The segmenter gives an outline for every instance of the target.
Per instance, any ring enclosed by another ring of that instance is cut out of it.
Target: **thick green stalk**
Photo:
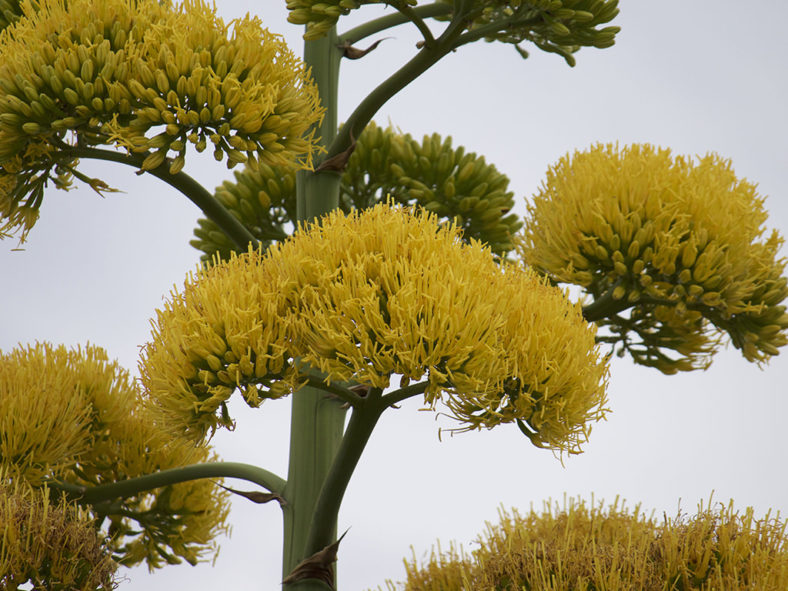
[[[378,420],[387,406],[381,399],[381,390],[372,390],[368,398],[353,410],[346,432],[336,456],[336,460],[326,479],[315,509],[308,539],[306,553],[311,555],[331,544],[336,538],[336,520],[343,497],[353,473]]]
[[[287,576],[299,562],[306,558],[306,545],[315,505],[342,438],[346,413],[340,401],[318,388],[306,385],[292,396],[292,408],[288,483],[284,493],[289,503],[284,509],[284,539],[283,576]],[[333,31],[320,40],[306,42],[304,59],[319,89],[322,105],[327,110],[319,132],[322,146],[326,146],[334,138],[337,128],[337,94],[340,51],[337,47],[337,34]],[[309,221],[338,207],[340,173],[326,170],[318,173],[303,171],[297,175],[297,215],[299,223]],[[283,585],[285,591],[324,591],[330,588],[323,582],[310,579]],[[332,536],[336,536],[336,520],[330,525]]]

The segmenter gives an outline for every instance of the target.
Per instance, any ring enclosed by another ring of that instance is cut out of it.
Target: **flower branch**
[[[165,470],[121,481],[104,484],[93,487],[82,486],[64,482],[53,481],[48,484],[52,487],[63,491],[80,503],[93,505],[119,498],[124,498],[165,486],[206,478],[235,478],[248,481],[258,485],[273,493],[284,496],[286,481],[273,473],[262,468],[250,464],[231,462],[212,462],[179,467]]]
[[[532,17],[522,18],[519,12],[505,18],[475,28],[461,35],[455,44],[453,49],[479,40],[501,32],[509,28],[522,27],[538,23],[538,18]]]
[[[401,11],[396,14],[392,14],[372,20],[349,30],[340,36],[340,42],[352,44],[373,35],[394,27],[411,22],[419,26],[414,19],[418,19],[422,24],[424,18],[428,18],[450,14],[452,10],[449,5],[441,3],[435,3],[418,7],[412,8],[409,7],[409,16]]]
[[[307,384],[316,388],[320,389],[333,395],[340,399],[344,402],[354,407],[360,404],[363,400],[363,398],[351,390],[336,383],[327,384],[323,377],[314,372],[310,372],[307,376]]]
[[[422,35],[426,46],[432,45],[435,41],[432,32],[421,17],[415,12],[414,8],[400,1],[393,4],[396,10],[397,10],[418,28]]]
[[[329,146],[323,160],[327,161],[338,156],[352,147],[354,143],[354,138],[358,138],[363,130],[373,117],[386,102],[454,49],[456,42],[467,23],[467,9],[462,9],[467,2],[460,2],[450,23],[440,36],[430,45],[426,45],[410,60],[365,97],[349,117]]]
[[[306,544],[305,555],[309,556],[323,549],[333,542],[335,534],[335,525],[340,505],[348,484],[369,439],[382,413],[388,407],[383,401],[381,389],[372,389],[361,405],[354,408],[340,446],[322,488],[313,512],[311,525]]]
[[[171,175],[166,162],[156,168],[147,171],[179,191],[195,204],[201,211],[235,242],[238,248],[245,251],[251,243],[253,248],[257,248],[257,239],[209,192],[194,179],[182,171]],[[63,151],[77,158],[87,158],[115,162],[141,169],[147,154],[137,155],[105,150],[83,146],[74,146],[61,144]]]
[[[382,397],[382,401],[389,407],[416,395],[423,394],[429,384],[428,380],[418,383],[409,385],[398,389],[391,392]]]

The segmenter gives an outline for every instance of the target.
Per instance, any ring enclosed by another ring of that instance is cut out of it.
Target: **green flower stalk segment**
[[[588,422],[603,417],[607,374],[606,360],[595,345],[595,328],[582,319],[581,309],[530,270],[510,264],[499,265],[490,251],[476,242],[464,243],[456,226],[441,225],[434,214],[383,204],[347,215],[337,211],[264,252],[253,251],[195,272],[157,315],[151,341],[143,348],[140,369],[145,390],[166,428],[200,439],[218,426],[232,426],[226,403],[237,388],[251,406],[296,391],[307,379],[306,369],[319,370],[325,384],[351,382],[386,390],[396,375],[401,386],[420,383],[426,405],[443,404],[464,430],[494,427],[500,423],[517,422],[536,444],[558,450],[577,451],[589,432]]]
[[[464,240],[477,239],[484,243],[497,255],[504,255],[514,247],[514,236],[523,224],[518,215],[510,211],[514,205],[513,193],[508,190],[509,179],[482,157],[461,147],[453,147],[451,137],[442,137],[437,134],[424,136],[421,142],[392,128],[381,128],[371,122],[358,139],[355,149],[341,178],[339,207],[347,214],[354,209],[364,209],[389,199],[403,205],[418,205],[437,214],[442,220],[451,221],[462,229]],[[235,182],[226,181],[216,189],[215,197],[264,245],[285,239],[289,225],[294,223],[296,211],[295,169],[291,166],[261,165],[253,169],[248,167],[235,173]],[[191,244],[203,252],[202,260],[209,262],[215,253],[225,260],[236,250],[235,244],[209,219],[200,219]]]
[[[9,482],[7,474],[0,470],[0,528],[3,532],[0,545],[0,588],[9,590],[28,585],[36,589],[67,589],[75,591],[109,591],[116,588],[113,576],[117,567],[106,544],[103,535],[96,527],[94,519],[85,511],[64,501],[51,501],[47,489],[34,489],[19,481]]]
[[[767,214],[753,184],[736,177],[729,161],[712,154],[693,160],[647,144],[624,147],[601,145],[566,156],[548,170],[546,180],[528,208],[529,213],[518,247],[523,259],[554,282],[579,285],[590,299],[585,316],[607,328],[607,334],[599,339],[618,345],[620,355],[628,352],[637,363],[657,368],[666,373],[707,367],[725,333],[748,361],[765,362],[788,342],[788,316],[784,302],[788,294],[784,259],[778,256],[783,241],[776,231],[766,233]]]
[[[731,504],[700,505],[697,514],[690,516],[679,513],[675,518],[655,518],[644,514],[638,505],[631,511],[618,499],[608,507],[575,499],[565,499],[563,505],[546,503],[541,513],[533,509],[526,515],[501,510],[499,524],[487,524],[486,533],[477,539],[478,548],[468,554],[452,545],[448,552],[434,551],[426,563],[419,566],[415,558],[406,563],[406,580],[400,588],[389,582],[386,589],[409,591],[463,591],[471,589],[536,589],[547,591],[606,589],[657,591],[672,589],[707,591],[757,589],[761,591],[781,591],[788,587],[788,537],[785,520],[769,515],[757,520],[751,507],[740,513]]]
[[[139,391],[127,372],[108,360],[105,351],[95,346],[73,349],[39,343],[0,354],[0,468],[5,476],[0,484],[20,481],[37,488],[53,480],[90,487],[190,464],[207,461],[212,456],[207,448],[165,434],[142,409]],[[101,526],[106,526],[113,557],[122,564],[131,565],[146,561],[151,569],[183,560],[193,563],[215,550],[213,539],[223,531],[228,509],[227,496],[208,480],[181,483],[115,501],[111,509],[98,505],[88,509]]]
[[[300,61],[288,50],[281,38],[265,30],[258,19],[246,16],[227,26],[203,0],[186,0],[179,5],[153,0],[109,0],[101,3],[88,0],[22,2],[23,16],[0,33],[0,237],[21,229],[23,238],[35,222],[45,186],[51,181],[57,188],[67,188],[73,176],[90,183],[97,191],[108,190],[107,184],[77,172],[77,159],[88,148],[103,145],[121,147],[137,157],[142,171],[163,168],[175,175],[184,167],[187,145],[202,151],[210,148],[217,160],[226,160],[228,168],[240,164],[296,162],[309,167],[314,149],[310,128],[322,115],[316,90]]]

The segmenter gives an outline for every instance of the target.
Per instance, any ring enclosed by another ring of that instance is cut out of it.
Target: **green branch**
[[[402,2],[396,2],[395,7],[402,15],[415,25],[422,35],[425,43],[428,46],[432,45],[435,41],[433,34],[422,18],[418,15],[412,7]]]
[[[667,306],[671,307],[676,306],[679,300],[674,300],[663,298],[659,298],[647,295],[640,295],[636,300],[631,301],[624,297],[618,300],[613,297],[613,291],[623,283],[619,280],[612,285],[606,292],[589,304],[583,307],[582,311],[584,319],[589,322],[596,322],[601,320],[615,317],[621,312],[637,305],[641,306],[646,305],[663,306]],[[707,316],[706,307],[701,305],[686,304],[688,309],[701,311]]]
[[[408,398],[421,394],[423,394],[429,384],[428,380],[407,386],[393,391],[382,397],[382,401],[389,407],[394,405]]]
[[[347,486],[378,420],[387,406],[383,402],[380,389],[373,389],[363,404],[353,410],[346,430],[329,472],[324,482],[313,512],[310,529],[306,544],[305,555],[310,556],[330,545],[334,540],[337,515]]]
[[[307,384],[311,386],[325,391],[339,398],[343,401],[352,406],[356,406],[362,402],[363,398],[358,395],[349,389],[335,383],[327,384],[324,378],[316,374],[307,374]]]
[[[174,468],[117,482],[90,487],[55,481],[48,484],[53,488],[62,490],[79,502],[87,504],[96,504],[119,498],[125,498],[162,487],[205,478],[219,478],[224,477],[242,479],[258,485],[273,493],[284,496],[286,481],[273,473],[254,465],[234,462],[216,462],[197,464]]]
[[[613,296],[614,290],[622,284],[620,280],[612,285],[606,292],[592,302],[582,308],[582,312],[584,319],[588,322],[595,322],[613,316],[634,305],[634,302],[629,302],[626,298],[616,299]]]
[[[454,49],[467,44],[503,31],[509,28],[520,27],[538,23],[538,19],[534,17],[526,18],[519,18],[519,12],[513,15],[475,28],[459,36],[454,46]]]
[[[432,45],[423,47],[414,57],[366,96],[348,118],[329,146],[323,161],[327,161],[351,149],[355,141],[372,118],[387,101],[454,49],[457,40],[466,25],[466,14],[460,6],[448,26]]]
[[[166,162],[155,169],[147,171],[152,175],[162,180],[185,195],[189,199],[212,221],[243,251],[247,249],[250,243],[254,249],[259,244],[254,236],[210,193],[194,179],[185,173],[170,174]],[[62,144],[63,151],[78,158],[85,158],[115,162],[141,169],[143,160],[147,154],[136,155],[82,146],[73,146]]]
[[[340,36],[340,42],[352,44],[373,35],[394,27],[411,22],[418,25],[413,19],[400,12],[400,13],[389,15],[375,19],[351,29]],[[448,4],[440,3],[434,3],[429,5],[419,6],[410,10],[410,13],[416,18],[423,23],[422,19],[431,17],[447,15],[451,13],[452,9]]]

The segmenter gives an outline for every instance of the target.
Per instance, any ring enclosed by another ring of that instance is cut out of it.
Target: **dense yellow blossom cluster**
[[[574,451],[585,438],[590,420],[601,418],[608,367],[596,348],[594,326],[584,323],[580,308],[569,303],[564,294],[527,269],[507,264],[499,267],[490,251],[475,243],[464,243],[456,226],[441,225],[435,215],[381,204],[360,213],[335,212],[283,243],[239,256],[189,276],[183,291],[174,293],[155,321],[152,341],[144,348],[140,368],[144,386],[164,424],[198,438],[218,425],[232,425],[225,403],[237,387],[250,405],[289,393],[304,382],[296,361],[323,372],[327,381],[354,382],[385,389],[394,375],[407,383],[426,379],[425,402],[432,407],[441,400],[465,429],[489,428],[501,423],[519,421],[537,445]]]
[[[583,47],[607,48],[613,45],[620,28],[616,26],[597,28],[613,20],[618,14],[618,0],[474,0],[468,14],[467,22],[471,33],[481,30],[488,41],[499,41],[514,44],[523,57],[528,57],[528,52],[519,45],[525,42],[533,43],[540,50],[561,55],[571,67],[575,65],[574,53]],[[439,0],[445,4],[449,4],[456,9],[458,3],[453,0]]]
[[[0,589],[14,589],[28,585],[35,589],[67,589],[75,591],[109,591],[116,588],[112,578],[117,566],[112,559],[101,532],[96,529],[94,521],[86,512],[64,501],[52,502],[46,489],[33,489],[17,481],[10,484],[4,474],[0,471],[0,572]]]
[[[486,244],[496,255],[504,255],[513,248],[514,236],[522,225],[518,215],[510,211],[514,205],[513,193],[508,190],[509,179],[482,157],[460,146],[452,147],[452,138],[426,134],[421,141],[390,128],[382,128],[371,122],[361,134],[341,178],[339,207],[347,213],[355,208],[364,209],[389,198],[402,205],[418,205],[437,214],[443,220],[450,220],[461,229],[465,240],[476,239]],[[216,198],[229,210],[265,245],[285,238],[287,225],[294,222],[296,210],[295,169],[291,166],[271,166],[260,164],[254,170],[248,167],[235,174],[235,182],[226,181],[216,189]],[[195,231],[196,239],[191,244],[204,252],[202,260],[209,261],[216,252],[225,260],[237,247],[211,220],[201,219]]]
[[[20,0],[0,0],[0,31],[17,20],[21,15]]]
[[[297,162],[310,166],[313,147],[308,128],[322,117],[317,92],[300,61],[288,50],[281,38],[265,30],[258,19],[248,16],[227,26],[203,0],[186,0],[178,5],[154,0],[70,0],[45,0],[22,4],[24,15],[0,34],[0,235],[20,227],[27,232],[35,219],[45,186],[50,179],[59,187],[67,187],[70,174],[86,179],[75,171],[75,148],[117,144],[140,156],[143,171],[163,166],[173,175],[183,169],[187,146],[193,145],[199,152],[211,147],[217,160],[227,159],[228,168],[243,162]],[[89,179],[98,191],[107,187],[98,180]]]
[[[531,205],[519,248],[524,260],[556,282],[580,285],[591,298],[586,317],[608,327],[611,335],[603,338],[630,352],[636,362],[656,367],[667,373],[707,366],[724,332],[749,361],[765,361],[787,343],[788,316],[783,302],[788,296],[788,281],[783,275],[786,261],[778,256],[782,239],[775,231],[767,235],[764,226],[767,214],[753,184],[736,178],[729,162],[711,154],[694,161],[646,144],[622,148],[612,145],[597,145],[588,150],[565,156],[547,172],[547,178]],[[680,356],[672,359],[667,352],[677,352]]]
[[[546,503],[541,514],[532,509],[526,516],[502,511],[499,525],[488,524],[486,533],[478,538],[479,547],[468,554],[452,546],[448,552],[433,552],[427,564],[419,565],[415,559],[406,564],[407,579],[402,587],[403,591],[464,591],[470,589],[537,589],[545,591],[564,591],[594,589],[656,591],[671,589],[710,591],[756,589],[760,591],[781,591],[788,588],[788,535],[785,521],[768,515],[758,520],[750,507],[743,513],[736,511],[731,503],[715,509],[701,505],[696,515],[657,520],[644,514],[639,506],[631,511],[618,501],[608,506],[570,499],[562,506]],[[388,582],[387,589],[392,591],[397,587]]]
[[[108,360],[105,352],[97,347],[70,349],[41,343],[0,354],[0,466],[10,481],[22,480],[35,488],[53,479],[88,487],[208,460],[209,449],[165,434],[141,411],[140,394],[127,372]],[[146,560],[151,567],[160,567],[165,559],[194,561],[213,548],[213,538],[222,530],[228,507],[225,496],[209,481],[192,481],[122,499],[122,517],[111,518],[111,547],[120,563],[133,564]]]

